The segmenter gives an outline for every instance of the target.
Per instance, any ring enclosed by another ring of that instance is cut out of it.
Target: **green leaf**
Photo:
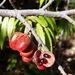
[[[14,22],[15,24],[15,18],[10,18],[8,23],[7,30],[7,34],[9,38],[10,36],[14,31],[15,27]]]
[[[61,0],[56,0],[56,10],[58,10],[58,6],[59,6]]]
[[[45,0],[38,0],[40,1],[39,4],[40,2],[39,7],[41,7]]]
[[[49,48],[50,52],[53,52],[52,43],[52,36],[51,38],[50,33],[48,29],[48,28],[43,29],[45,30],[45,38],[47,39],[45,39],[47,47]]]
[[[47,27],[48,25],[47,26],[46,21],[42,21],[45,19],[42,17],[41,18],[43,19],[40,19],[40,18],[36,16],[32,16],[32,20],[33,18],[36,22],[37,23],[41,24],[43,27]]]
[[[46,25],[47,28],[48,24],[44,16],[39,16],[39,18],[42,22],[43,25]],[[40,22],[40,24],[41,24],[41,23]]]
[[[27,27],[25,27],[24,31],[25,33],[29,31]],[[27,22],[32,26],[32,21],[28,20]]]
[[[7,29],[6,31],[7,28],[9,17],[5,17],[3,20],[1,27],[0,36],[1,34],[0,39],[0,45],[1,49],[3,49],[3,45],[7,34],[6,33]]]
[[[36,31],[39,37],[40,37],[44,44],[45,44],[45,35],[43,29],[43,27],[39,24],[37,23],[36,27]]]
[[[52,37],[54,38],[55,32],[56,30],[57,32],[56,25],[54,18],[50,18],[46,17],[45,18],[48,24],[48,28]]]

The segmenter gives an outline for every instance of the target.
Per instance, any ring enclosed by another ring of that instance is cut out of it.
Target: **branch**
[[[25,17],[28,16],[34,16],[32,15],[37,16],[41,16],[54,17],[58,17],[63,18],[67,20],[74,25],[75,25],[75,21],[71,19],[68,15],[70,15],[75,14],[75,9],[73,10],[60,11],[54,12],[55,11],[50,11],[40,10],[42,11],[38,10],[34,9],[35,10],[4,10],[0,9],[0,16],[2,16],[7,17],[5,16],[12,17],[16,17],[16,12],[20,13],[21,15]]]
[[[59,64],[58,69],[61,73],[63,75],[67,75],[63,69],[61,65],[60,66]]]
[[[12,1],[13,0],[9,0],[9,1],[11,5],[14,9],[18,9],[17,8]]]
[[[7,1],[5,0],[4,0],[0,3],[0,7]]]
[[[75,21],[68,16],[66,15],[65,15],[61,18],[64,18],[74,25],[75,25]]]
[[[46,5],[39,9],[44,10],[47,8],[47,7],[51,5],[54,0],[50,0]]]

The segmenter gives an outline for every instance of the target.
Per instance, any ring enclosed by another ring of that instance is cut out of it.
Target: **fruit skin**
[[[37,65],[37,68],[40,70],[45,70],[46,68],[46,67],[42,65],[42,66]]]
[[[27,46],[29,47],[24,50],[26,51],[20,51],[20,55],[25,57],[29,57],[29,56],[33,55],[33,54],[37,49],[37,47],[32,41],[29,46]]]
[[[30,36],[29,38],[28,34],[23,34],[25,35],[20,38],[19,39],[16,44],[16,48],[19,52],[22,51],[23,51],[30,45],[31,41]]]
[[[24,33],[19,32],[15,32],[10,36],[9,41],[9,45],[11,49],[16,50],[16,44],[19,39],[20,38],[25,35],[24,34]]]

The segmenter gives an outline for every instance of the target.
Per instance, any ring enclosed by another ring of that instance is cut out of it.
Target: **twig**
[[[61,17],[67,20],[74,25],[75,25],[75,21],[68,16],[67,15],[63,15],[65,16]]]
[[[75,21],[68,16],[68,15],[75,14],[75,10],[70,10],[62,11],[58,12],[60,11],[56,12],[50,11],[41,10],[43,11],[37,10],[4,10],[0,9],[0,16],[5,16],[12,17],[16,17],[16,11],[21,14],[21,15],[25,17],[28,16],[33,16],[31,15],[37,16],[41,16],[54,17],[58,17],[63,18],[67,20],[74,25],[75,25]]]
[[[61,73],[63,75],[67,75],[61,65],[60,66],[59,64],[58,69]]]
[[[60,54],[61,52],[62,42],[63,44],[62,40],[63,42],[64,33],[64,29],[63,29],[60,34],[58,46],[58,60],[57,60],[59,63]]]
[[[5,0],[4,0],[0,3],[0,7],[7,1]]]
[[[17,8],[12,1],[13,0],[9,0],[9,1],[11,5],[14,9],[18,9]]]
[[[39,9],[44,10],[47,8],[47,7],[51,5],[54,0],[50,0],[48,3],[41,8]]]

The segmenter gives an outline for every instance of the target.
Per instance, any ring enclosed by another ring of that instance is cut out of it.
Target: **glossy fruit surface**
[[[21,38],[24,34],[20,32],[16,32],[12,34],[9,39],[9,44],[10,48],[13,48],[11,49],[16,50],[16,44],[20,37]]]
[[[16,48],[19,52],[22,51],[23,51],[30,45],[31,41],[30,36],[29,38],[28,34],[23,34],[25,35],[20,38],[19,39],[16,44]]]
[[[22,56],[22,61],[25,62],[31,62],[32,61],[32,57],[27,57],[29,58]]]
[[[32,42],[30,44],[26,49],[26,50],[21,52],[20,50],[20,55],[25,57],[29,57],[29,56],[33,55],[33,54],[37,49],[36,45]]]

